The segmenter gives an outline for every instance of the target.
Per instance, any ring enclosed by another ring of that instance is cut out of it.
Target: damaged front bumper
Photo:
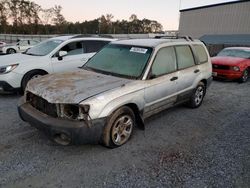
[[[58,143],[63,145],[76,144],[96,144],[100,143],[102,136],[104,126],[106,123],[106,118],[91,120],[91,127],[84,121],[74,121],[51,117],[37,110],[28,103],[24,103],[24,97],[19,101],[18,108],[19,115],[22,120],[28,122],[32,126],[44,132],[49,138]]]

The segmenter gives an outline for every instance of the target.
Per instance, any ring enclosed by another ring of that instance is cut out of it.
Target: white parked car
[[[36,40],[26,39],[22,39],[17,42],[13,44],[9,44],[5,45],[2,49],[2,52],[6,54],[12,54],[17,53],[24,52],[28,49],[38,44],[40,42]]]
[[[19,89],[24,90],[29,80],[36,77],[51,73],[68,71],[75,70],[79,67],[83,65],[98,51],[107,44],[115,39],[96,37],[65,36],[62,36],[46,40],[22,53],[15,54],[3,56],[0,57],[0,91],[11,91]]]
[[[4,42],[0,41],[0,52],[2,52],[2,48],[7,44]]]

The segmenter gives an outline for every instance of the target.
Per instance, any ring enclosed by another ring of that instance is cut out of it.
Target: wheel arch
[[[48,72],[42,69],[34,69],[30,70],[23,75],[21,82],[21,88],[22,88],[24,83],[25,77],[29,74],[33,72],[36,72],[43,73],[43,75],[50,74]]]
[[[138,106],[137,104],[132,102],[127,102],[129,103],[125,103],[115,107],[111,112],[110,110],[109,117],[111,117],[113,113],[117,111],[119,109],[123,107],[129,107],[133,112],[135,116],[136,122],[137,127],[143,130],[145,129],[144,122],[142,114],[142,113],[141,109],[140,111]]]
[[[207,87],[207,80],[205,79],[203,79],[199,82],[202,82],[205,86],[206,89]]]

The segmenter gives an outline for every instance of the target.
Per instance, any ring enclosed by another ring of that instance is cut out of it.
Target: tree
[[[7,18],[8,12],[6,6],[6,0],[1,0],[0,3],[0,27],[1,25],[0,29],[0,33],[1,32],[5,33],[7,28],[8,22],[7,23]]]
[[[54,24],[58,26],[58,25],[62,25],[66,24],[66,21],[63,15],[61,14],[62,8],[59,4],[59,6],[55,5],[54,10],[54,16],[56,16],[52,19]]]
[[[114,16],[111,14],[102,15],[102,16],[96,19],[88,21],[72,23],[73,22],[67,22],[62,13],[62,7],[57,5],[51,8],[44,9],[39,5],[29,0],[0,0],[0,33],[8,33],[31,34],[55,34],[74,33],[95,34],[99,33],[106,34],[114,34],[141,33],[162,32],[162,25],[156,21],[147,19],[145,18],[141,20],[138,18],[136,14],[132,14],[128,20],[118,20],[114,21]]]

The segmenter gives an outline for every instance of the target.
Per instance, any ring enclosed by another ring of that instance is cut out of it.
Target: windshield
[[[39,44],[29,49],[24,53],[28,55],[40,56],[44,56],[48,54],[63,42],[62,40],[47,40],[43,42],[42,42]]]
[[[85,64],[83,68],[90,69],[94,71],[117,76],[136,79],[140,77],[141,76],[146,65],[150,57],[153,50],[152,48],[146,47],[141,47],[125,45],[116,45],[110,44],[104,48],[91,59],[89,60],[87,64]]]
[[[233,57],[246,58],[244,59],[250,58],[250,51],[239,49],[224,49],[226,50],[222,50],[217,56],[228,57]]]

